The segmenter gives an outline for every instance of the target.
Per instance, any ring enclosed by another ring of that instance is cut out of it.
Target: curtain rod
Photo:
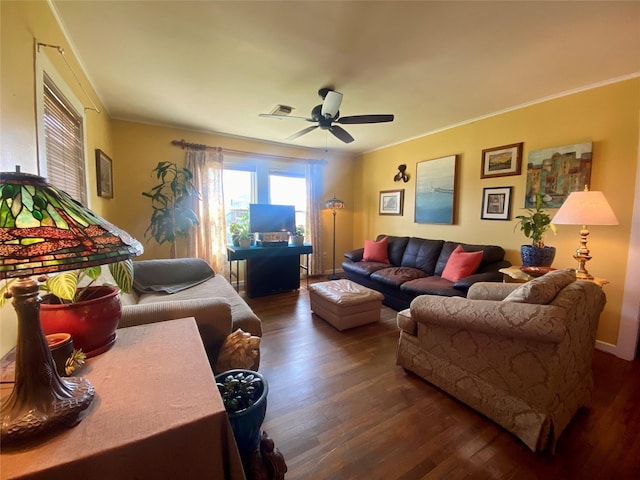
[[[183,138],[180,140],[172,140],[171,144],[180,147],[184,149],[188,148],[196,150],[211,150],[219,152],[237,154],[247,156],[255,156],[292,161],[303,161],[308,163],[323,164],[328,163],[324,160],[312,159],[308,159],[278,155],[267,154],[263,153],[246,151],[206,145],[186,142]]]

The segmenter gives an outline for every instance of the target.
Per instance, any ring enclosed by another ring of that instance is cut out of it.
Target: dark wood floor
[[[308,293],[304,288],[298,292],[246,299],[263,322],[264,334],[261,347],[261,371],[269,382],[268,411],[263,427],[284,455],[288,466],[287,479],[560,479],[640,479],[640,361],[628,362],[597,350],[593,366],[597,391],[591,409],[579,412],[560,439],[555,455],[533,453],[515,437],[492,422],[416,376],[395,365],[395,353],[398,336],[394,311],[384,306],[379,323],[340,332],[310,312]]]

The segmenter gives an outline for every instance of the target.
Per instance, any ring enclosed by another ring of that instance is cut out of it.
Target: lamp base
[[[339,280],[340,278],[341,277],[334,273],[330,274],[327,276],[328,280]]]
[[[73,427],[80,421],[80,413],[88,407],[94,398],[95,390],[92,384],[83,378],[72,377],[67,379],[60,379],[65,391],[65,396],[57,396],[47,403],[36,405],[25,403],[12,393],[2,405],[1,414],[1,424],[0,437],[3,444],[26,439],[43,434],[60,426]]]
[[[15,382],[10,395],[3,399],[0,408],[0,441],[4,445],[12,442],[31,438],[60,426],[73,426],[81,420],[80,413],[90,405],[95,395],[95,389],[88,380],[75,377],[64,379],[59,376],[47,342],[40,326],[38,284],[30,278],[18,278],[9,288],[18,320],[18,336],[16,346],[15,371]]]

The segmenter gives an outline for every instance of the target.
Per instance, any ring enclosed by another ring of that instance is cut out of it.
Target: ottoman
[[[313,284],[309,286],[310,306],[312,311],[335,327],[340,331],[362,325],[379,321],[383,295],[376,291],[360,285],[349,280],[338,280]]]

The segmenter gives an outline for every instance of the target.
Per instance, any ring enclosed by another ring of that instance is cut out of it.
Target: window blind
[[[45,74],[44,89],[44,123],[45,141],[46,175],[50,183],[66,192],[73,198],[86,206],[86,192],[83,131],[82,117],[74,110],[55,87],[52,81]]]

